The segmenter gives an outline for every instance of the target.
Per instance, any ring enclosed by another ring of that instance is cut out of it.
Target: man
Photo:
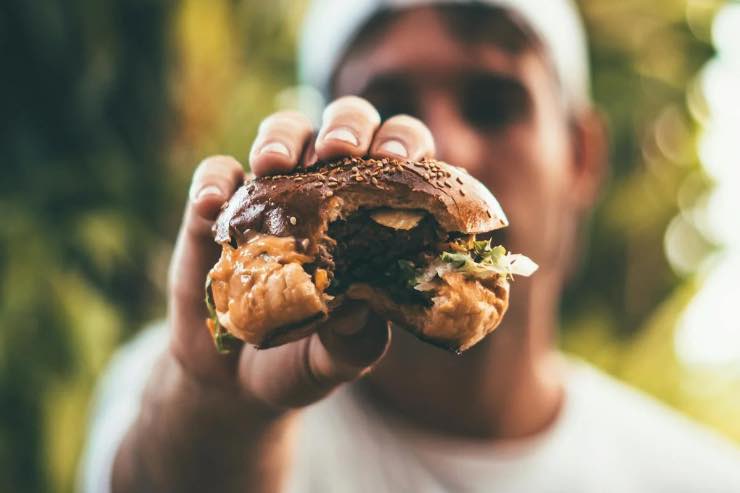
[[[257,176],[283,172],[317,160],[349,155],[389,156],[416,159],[431,155],[464,167],[492,190],[511,219],[504,244],[526,254],[541,264],[536,276],[514,282],[509,313],[494,335],[460,357],[423,344],[399,329],[392,331],[363,305],[346,306],[310,338],[263,352],[248,347],[230,356],[218,356],[204,327],[203,280],[219,254],[209,229],[220,207],[243,179],[242,166],[230,157],[209,157],[197,168],[171,267],[168,331],[150,331],[131,344],[112,365],[95,422],[84,473],[88,491],[150,491],[441,492],[740,491],[740,455],[733,447],[585,365],[563,359],[554,349],[558,304],[582,220],[594,203],[603,171],[604,131],[589,101],[586,56],[577,15],[567,0],[461,2],[431,1],[346,2],[336,0],[319,3],[309,15],[301,57],[304,77],[332,96],[316,135],[309,119],[297,112],[280,112],[263,120],[248,161]]]

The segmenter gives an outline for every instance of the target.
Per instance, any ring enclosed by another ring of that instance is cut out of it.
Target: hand
[[[240,164],[232,157],[216,156],[204,160],[195,172],[189,198],[170,269],[168,314],[172,330],[171,351],[186,373],[196,381],[231,390],[271,412],[306,405],[321,399],[342,383],[356,379],[370,370],[384,354],[391,340],[388,324],[370,312],[365,304],[346,304],[338,310],[310,337],[269,350],[259,350],[247,345],[229,355],[221,355],[216,352],[205,322],[208,314],[204,304],[204,285],[207,273],[219,257],[220,247],[213,241],[211,227],[221,206],[243,181],[244,173]],[[393,157],[416,160],[434,155],[434,144],[430,131],[417,119],[403,115],[392,117],[381,125],[380,116],[370,103],[358,97],[342,97],[326,107],[318,137],[314,140],[314,130],[306,116],[296,112],[278,112],[263,120],[250,154],[251,169],[258,176],[288,172],[297,166],[309,166],[317,160],[351,156]]]

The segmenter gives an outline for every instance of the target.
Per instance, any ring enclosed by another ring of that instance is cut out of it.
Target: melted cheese
[[[210,276],[213,282],[212,287],[217,311],[224,311],[228,309],[227,303],[229,290],[236,288],[235,284],[239,284],[244,291],[248,292],[256,281],[266,278],[283,265],[294,262],[301,264],[310,261],[312,257],[296,252],[294,237],[278,237],[269,235],[257,234],[248,241],[235,249],[228,247],[224,248],[219,261],[210,272]]]
[[[313,261],[313,257],[297,252],[294,237],[278,237],[267,235],[257,235],[235,249],[225,245],[221,257],[210,273],[213,298],[219,323],[236,336],[254,344],[259,344],[270,330],[301,321],[327,310],[319,291],[301,265]]]
[[[424,212],[416,210],[394,209],[379,209],[370,214],[371,219],[377,223],[397,230],[410,230],[417,226],[424,216]]]

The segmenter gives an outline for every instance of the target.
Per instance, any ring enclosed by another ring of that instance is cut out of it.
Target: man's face
[[[513,53],[491,43],[472,44],[457,40],[434,10],[420,9],[397,15],[383,32],[349,57],[337,72],[335,81],[336,95],[355,94],[364,97],[376,106],[384,118],[401,112],[416,116],[429,126],[436,140],[438,158],[463,167],[487,186],[499,200],[511,223],[504,231],[505,246],[512,251],[524,253],[540,264],[543,271],[556,267],[561,258],[564,232],[573,219],[575,206],[573,183],[577,174],[570,132],[554,76],[543,57],[534,50],[526,48],[519,53]]]

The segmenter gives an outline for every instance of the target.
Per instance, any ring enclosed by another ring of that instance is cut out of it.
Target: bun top
[[[419,209],[429,212],[444,231],[471,234],[485,233],[508,225],[508,221],[497,201],[487,188],[461,168],[437,160],[407,161],[388,159],[345,158],[334,162],[322,162],[308,168],[297,168],[292,174],[268,176],[247,180],[224,206],[214,228],[215,240],[220,243],[235,242],[240,245],[251,232],[313,241],[325,232],[329,222],[344,217],[361,208]]]

